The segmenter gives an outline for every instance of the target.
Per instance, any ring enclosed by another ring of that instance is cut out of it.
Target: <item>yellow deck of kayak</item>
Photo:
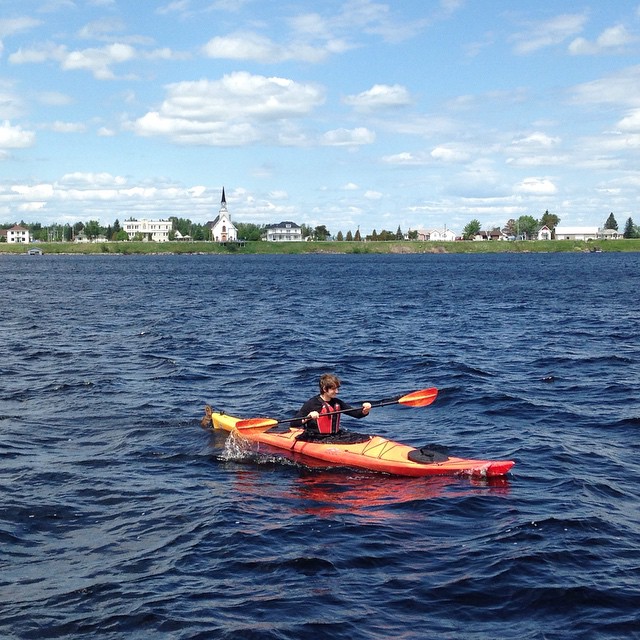
[[[256,429],[236,429],[236,423],[242,419],[227,414],[208,410],[205,419],[210,415],[212,428],[230,432],[234,431],[247,440],[279,449],[293,452],[336,465],[361,468],[397,475],[412,476],[445,475],[467,475],[489,477],[505,475],[515,463],[507,460],[496,461],[450,457],[446,461],[422,463],[409,460],[408,455],[417,448],[389,440],[380,436],[372,436],[367,441],[355,444],[306,442],[297,439],[303,430],[292,428],[285,432]]]

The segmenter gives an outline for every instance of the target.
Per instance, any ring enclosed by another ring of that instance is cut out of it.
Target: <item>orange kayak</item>
[[[359,468],[396,475],[409,476],[453,475],[467,475],[477,477],[488,477],[505,476],[514,465],[514,461],[506,460],[488,460],[451,457],[426,448],[420,449],[393,441],[377,435],[363,436],[359,442],[325,442],[297,440],[304,430],[292,427],[286,431],[275,431],[248,428],[238,429],[235,424],[242,420],[224,413],[212,411],[207,405],[203,425],[236,433],[248,441],[287,451],[335,465]]]

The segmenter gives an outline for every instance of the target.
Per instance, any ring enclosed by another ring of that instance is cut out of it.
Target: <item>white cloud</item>
[[[537,147],[548,148],[557,144],[562,140],[558,137],[553,137],[541,132],[535,132],[523,137],[513,140],[512,145],[514,146]]]
[[[547,178],[530,177],[525,179],[515,186],[514,192],[519,193],[539,196],[552,195],[557,192],[557,188],[551,180]]]
[[[316,85],[297,83],[289,79],[254,75],[244,72],[234,72],[217,81],[204,80],[171,84],[166,87],[167,95],[159,110],[148,113],[133,123],[132,128],[140,135],[146,136],[155,135],[167,136],[177,142],[186,144],[241,145],[261,139],[267,134],[256,125],[305,116],[324,101],[324,91]]]
[[[417,154],[410,152],[402,152],[397,154],[387,155],[382,157],[382,162],[393,165],[424,165],[429,161],[421,154]]]
[[[383,198],[383,194],[377,191],[372,190],[368,190],[364,192],[364,197],[368,200],[376,201],[381,199]]]
[[[76,123],[68,122],[56,121],[47,126],[53,131],[59,133],[81,133],[87,130],[87,126],[83,123]]]
[[[515,53],[524,55],[533,53],[543,48],[557,45],[581,32],[587,20],[587,16],[583,14],[563,14],[544,21],[530,24],[526,31],[515,34],[511,39],[515,44]]]
[[[66,106],[72,104],[73,102],[72,98],[69,96],[59,92],[43,92],[38,94],[37,98],[40,103],[50,106]]]
[[[611,75],[577,85],[570,90],[572,101],[581,104],[606,104],[640,106],[640,65],[625,68]]]
[[[619,122],[617,126],[622,131],[640,132],[640,108],[631,111],[623,118]]]
[[[430,154],[432,158],[443,162],[452,163],[467,162],[470,158],[469,153],[463,150],[457,149],[450,146],[438,146],[432,150]]]
[[[343,52],[350,47],[340,40],[332,39],[318,45],[302,42],[292,42],[285,45],[277,44],[269,38],[253,32],[214,37],[203,48],[203,53],[211,58],[237,60],[251,60],[263,63],[275,63],[293,60],[315,63],[323,61],[330,55]]]
[[[371,144],[375,141],[375,133],[364,127],[360,127],[351,130],[342,128],[326,132],[322,138],[322,144],[329,146],[353,146]]]
[[[35,133],[23,130],[19,125],[14,126],[13,127],[9,121],[4,121],[0,126],[0,149],[14,149],[30,147],[35,143]]]
[[[149,51],[140,51],[128,44],[117,42],[98,48],[92,48],[70,51],[63,45],[48,44],[33,48],[21,49],[9,56],[9,62],[13,64],[43,63],[52,60],[58,62],[63,70],[84,70],[92,73],[95,78],[101,80],[111,80],[117,78],[111,67],[138,59],[154,60],[183,59],[185,54],[174,54],[168,47]]]
[[[624,25],[617,25],[607,29],[602,32],[595,42],[591,42],[582,37],[577,38],[570,43],[569,48],[569,52],[575,55],[593,55],[612,52],[618,52],[628,45],[638,40],[628,32]]]
[[[394,107],[402,107],[411,104],[411,100],[410,95],[407,89],[401,85],[392,85],[376,84],[370,89],[355,95],[348,96],[344,98],[344,102],[349,105],[360,111],[367,111],[384,108]]]
[[[4,38],[8,36],[11,36],[17,33],[31,29],[40,25],[42,21],[27,17],[21,17],[17,18],[12,18],[0,19],[0,38]]]

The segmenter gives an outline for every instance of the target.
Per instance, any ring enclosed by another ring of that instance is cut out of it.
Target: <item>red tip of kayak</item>
[[[486,470],[486,477],[492,477],[506,475],[516,462],[512,461],[497,461],[491,463]]]

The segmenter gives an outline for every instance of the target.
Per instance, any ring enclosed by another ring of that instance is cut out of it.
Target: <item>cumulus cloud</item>
[[[584,14],[563,14],[547,20],[529,24],[526,30],[515,34],[511,39],[515,44],[514,49],[517,54],[525,55],[533,53],[544,48],[557,45],[576,35],[582,31],[588,17]]]
[[[621,131],[640,132],[640,109],[634,109],[628,113],[625,117],[620,120],[617,126]]]
[[[375,133],[363,127],[352,129],[346,129],[342,128],[326,132],[322,138],[322,144],[329,146],[355,146],[371,144],[375,141]]]
[[[411,100],[410,95],[407,89],[401,85],[391,85],[377,84],[368,90],[355,95],[348,96],[344,98],[344,102],[359,111],[367,111],[390,108],[402,107],[411,104]]]
[[[256,141],[265,135],[261,127],[256,125],[305,116],[324,101],[324,92],[320,87],[310,84],[301,84],[285,78],[252,75],[246,72],[235,72],[215,81],[204,80],[175,83],[167,86],[167,97],[157,111],[151,111],[134,122],[132,126],[135,132],[144,136],[166,136],[177,142],[186,144],[241,145]]]
[[[393,165],[424,165],[427,161],[423,154],[418,154],[410,152],[400,152],[402,153],[387,155],[382,157],[382,162]]]
[[[530,177],[525,179],[515,186],[515,190],[517,193],[542,196],[555,194],[557,192],[557,188],[553,182],[548,178]]]
[[[13,64],[33,64],[42,63],[52,60],[59,63],[62,70],[84,70],[92,73],[95,78],[101,80],[109,80],[117,78],[111,67],[138,59],[169,59],[182,56],[173,54],[171,50],[166,48],[149,51],[140,51],[128,44],[117,42],[98,48],[92,48],[70,51],[64,46],[50,43],[34,48],[20,49],[9,56],[9,62]]]
[[[540,132],[534,132],[526,136],[519,138],[513,140],[512,144],[513,146],[536,147],[548,148],[560,143],[560,137],[548,136],[547,134]]]
[[[13,149],[26,148],[32,146],[35,141],[35,133],[23,130],[18,124],[14,126],[8,121],[4,121],[0,126],[0,149]]]
[[[597,39],[593,43],[582,37],[577,38],[570,43],[569,48],[570,53],[576,55],[594,55],[603,53],[618,52],[623,49],[627,45],[634,42],[638,39],[634,37],[627,31],[624,25],[617,25],[603,31]]]
[[[297,60],[314,63],[324,61],[329,55],[343,52],[350,47],[341,40],[331,39],[318,45],[302,42],[291,42],[284,45],[278,44],[268,37],[252,32],[213,37],[203,48],[203,53],[210,58],[237,60],[251,60],[263,63],[276,63],[291,60]]]
[[[20,17],[16,18],[10,18],[0,19],[0,39],[31,29],[40,25],[42,21],[27,17]]]
[[[467,162],[470,158],[469,153],[463,150],[455,148],[451,146],[438,146],[432,150],[430,154],[433,159],[449,163]]]
[[[575,86],[570,91],[570,95],[573,102],[583,104],[602,104],[629,105],[636,107],[640,105],[640,64],[632,67],[625,68],[614,74]]]

